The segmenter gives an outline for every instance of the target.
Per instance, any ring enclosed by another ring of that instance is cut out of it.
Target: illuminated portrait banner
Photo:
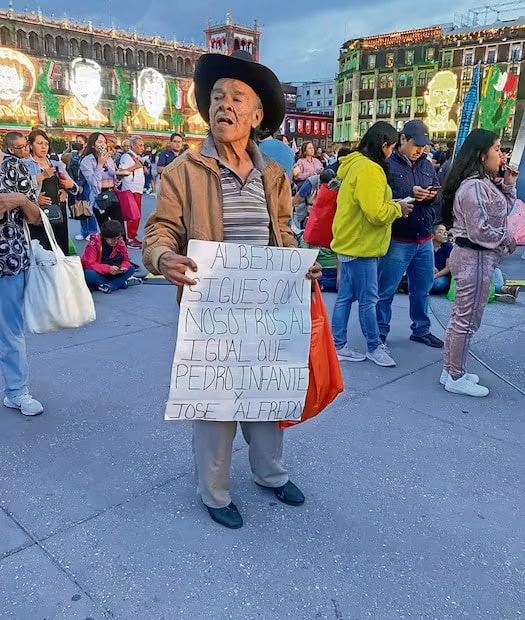
[[[161,118],[166,108],[167,104],[166,82],[163,76],[157,70],[150,68],[146,68],[140,74],[138,80],[138,88],[137,96],[140,106],[133,119],[133,126],[141,128],[145,128],[151,125],[162,127],[168,127],[169,123]]]
[[[108,118],[101,112],[97,108],[102,96],[103,90],[101,80],[101,67],[95,61],[81,58],[74,59],[70,66],[70,91],[72,96],[68,98],[64,106],[64,120],[69,125],[73,125],[90,123],[95,124],[108,124]]]
[[[15,50],[0,47],[0,119],[20,122],[33,120],[37,115],[36,110],[30,107],[29,102],[33,94],[36,83],[36,74],[34,65],[28,57]]]
[[[198,111],[195,95],[195,86],[193,82],[187,92],[187,103],[192,111],[192,115],[187,120],[188,131],[193,134],[200,135],[206,134],[208,128],[208,124],[203,119]]]
[[[429,83],[427,92],[425,94],[425,100],[427,107],[427,117],[426,121],[431,133],[444,132],[457,132],[457,124],[450,116],[453,107],[456,101],[458,93],[457,77],[452,71],[439,71],[432,79]]]

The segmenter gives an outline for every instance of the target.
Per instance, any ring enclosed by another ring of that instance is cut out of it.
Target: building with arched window
[[[207,27],[205,47],[120,31],[110,28],[95,27],[90,23],[74,23],[65,18],[59,19],[45,16],[41,13],[19,13],[11,9],[0,9],[0,67],[4,48],[5,61],[15,65],[24,89],[12,117],[0,117],[0,132],[14,126],[28,128],[36,124],[45,125],[52,134],[90,133],[96,128],[115,135],[132,131],[150,138],[165,139],[172,130],[184,131],[189,140],[203,138],[205,127],[196,122],[195,102],[191,93],[192,77],[198,58],[208,51],[219,51],[215,41],[218,31],[224,32],[227,43],[220,52],[229,54],[236,49],[244,49],[258,59],[260,30],[256,28],[236,27],[228,14],[226,24]],[[166,102],[161,114],[153,117],[145,111],[147,98],[143,94],[144,88],[162,88],[159,97]],[[0,110],[9,112],[10,106],[0,105]],[[37,80],[42,73],[48,80]],[[194,135],[197,130],[203,135]]]

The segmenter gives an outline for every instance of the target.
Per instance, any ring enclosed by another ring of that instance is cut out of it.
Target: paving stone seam
[[[525,442],[515,441],[494,436],[488,433],[480,433],[474,428],[449,419],[443,418],[435,414],[431,414],[413,406],[407,406],[407,403],[398,401],[392,398],[380,397],[383,401],[390,404],[398,406],[401,405],[405,407],[407,411],[420,414],[437,421],[439,421],[451,427],[457,427],[470,432],[471,434],[479,439],[485,440],[489,440],[494,442],[503,444],[510,447],[520,448],[525,447]]]
[[[0,504],[0,509],[33,543],[27,543],[16,551],[17,554],[26,549],[36,547],[41,550],[57,569],[65,575],[67,579],[73,583],[94,605],[100,608],[105,618],[111,619],[115,617],[114,613],[103,605],[103,603],[84,586],[67,567],[62,564],[44,545],[40,544],[38,540],[9,510],[1,501]],[[9,555],[0,557],[0,561],[8,557],[15,555],[15,553],[10,553]]]
[[[83,347],[103,341],[108,341],[112,339],[129,336],[148,331],[168,327],[165,325],[158,324],[139,329],[110,336],[106,336],[78,343],[71,344],[56,348],[45,350],[47,351],[36,351],[28,353],[28,357],[32,358],[44,356],[50,353],[54,353],[59,351],[66,350],[78,347]]]

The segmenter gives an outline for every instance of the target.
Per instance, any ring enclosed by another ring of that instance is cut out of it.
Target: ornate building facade
[[[208,128],[197,112],[192,79],[197,59],[208,51],[231,53],[230,46],[247,49],[258,58],[260,30],[235,25],[229,13],[225,24],[206,28],[206,48],[117,30],[95,27],[89,22],[80,24],[64,19],[47,18],[41,12],[19,13],[9,9],[0,9],[0,132],[16,128],[27,130],[38,124],[44,126],[55,136],[61,134],[68,139],[73,135],[99,130],[115,137],[130,133],[142,135],[147,139],[163,140],[174,130],[183,131],[189,143],[202,140]],[[218,47],[219,33],[228,45]]]
[[[492,24],[460,27],[452,25],[434,26],[416,30],[376,35],[346,41],[340,50],[339,73],[336,79],[336,98],[334,136],[335,141],[358,141],[377,120],[385,120],[400,130],[409,119],[420,118],[427,123],[434,138],[438,140],[454,139],[462,109],[463,100],[478,66],[480,74],[480,104],[474,125],[498,132],[506,143],[510,143],[516,136],[525,107],[525,84],[523,69],[525,54],[525,18],[501,21]]]

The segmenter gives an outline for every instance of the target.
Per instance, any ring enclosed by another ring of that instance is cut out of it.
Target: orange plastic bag
[[[298,424],[314,417],[327,407],[344,389],[343,379],[332,335],[329,319],[318,282],[314,283],[314,292],[311,303],[311,315],[312,327],[309,358],[309,382],[304,409],[300,421],[281,421],[278,426],[282,429]]]

